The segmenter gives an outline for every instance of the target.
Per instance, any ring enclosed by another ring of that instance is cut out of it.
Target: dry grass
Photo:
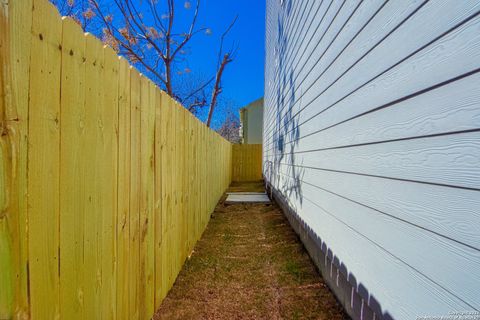
[[[208,227],[196,246],[191,258],[187,261],[174,286],[162,304],[154,319],[323,319],[327,320],[348,319],[317,271],[297,237],[280,210],[276,205],[254,204],[225,205],[222,200],[217,206]],[[263,191],[262,185],[258,183],[233,184],[229,191]]]

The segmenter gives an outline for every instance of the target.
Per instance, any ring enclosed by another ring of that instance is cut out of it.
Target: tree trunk
[[[171,76],[171,63],[168,59],[165,63],[165,68],[166,76],[165,74],[166,84],[166,91],[170,97],[171,96],[173,99],[172,79]]]
[[[229,54],[225,54],[222,61],[220,66],[217,72],[214,89],[213,90],[212,95],[207,122],[207,127],[210,127],[213,114],[217,101],[218,96],[221,92],[220,84],[223,73],[226,65],[231,61],[229,57]]]

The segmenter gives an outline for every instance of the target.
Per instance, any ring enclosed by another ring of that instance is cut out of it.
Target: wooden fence
[[[232,181],[257,181],[262,179],[262,144],[234,144],[232,148]]]
[[[130,66],[112,50],[90,35],[85,35],[72,19],[61,19],[56,9],[46,0],[10,1],[10,6],[0,5],[0,41],[2,77],[0,105],[2,130],[0,156],[0,319],[150,319],[173,283],[184,262],[209,221],[212,210],[231,180],[231,144],[209,129]]]

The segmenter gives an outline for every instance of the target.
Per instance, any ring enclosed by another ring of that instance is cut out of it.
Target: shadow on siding
[[[276,186],[281,186],[281,192],[291,198],[295,198],[301,205],[303,202],[301,183],[304,173],[304,168],[298,166],[295,155],[295,150],[298,145],[298,139],[300,135],[300,130],[298,126],[298,119],[293,117],[293,109],[296,98],[296,91],[293,70],[286,68],[286,58],[287,38],[285,34],[283,25],[278,17],[278,34],[275,51],[278,51],[278,69],[280,73],[277,88],[275,108],[275,119],[273,133],[273,159],[266,171],[267,179],[272,182]],[[291,11],[291,1],[285,4],[287,7],[287,16]],[[286,144],[286,140],[294,142]],[[282,117],[282,111],[286,113]],[[282,175],[277,173],[284,171]],[[283,70],[289,70],[284,73]],[[288,180],[282,177],[288,177]]]
[[[300,135],[299,120],[293,114],[294,104],[298,104],[297,109],[301,109],[302,100],[296,102],[296,90],[293,69],[287,65],[286,57],[287,39],[282,21],[277,17],[278,34],[275,48],[277,60],[277,68],[279,75],[276,86],[275,117],[273,135],[272,160],[267,162],[264,174],[269,187],[277,202],[283,210],[289,221],[308,251],[310,256],[320,271],[325,280],[352,319],[371,320],[394,320],[388,312],[383,312],[381,304],[362,283],[358,283],[356,277],[348,271],[348,267],[336,256],[327,243],[306,224],[297,213],[297,208],[291,206],[293,197],[302,205],[303,201],[302,186],[301,182],[305,173],[303,168],[298,165],[295,153]],[[287,16],[291,14],[292,0],[285,2]]]
[[[375,297],[361,282],[358,282],[354,274],[350,272],[347,266],[337,257],[333,251],[323,239],[303,221],[301,217],[296,213],[296,209],[289,205],[286,198],[279,190],[274,188],[269,183],[268,188],[276,202],[279,204],[290,223],[302,242],[313,261],[320,271],[325,281],[328,285],[351,318],[357,320],[395,320],[388,312],[384,312],[380,303]],[[385,282],[385,286],[390,285]]]

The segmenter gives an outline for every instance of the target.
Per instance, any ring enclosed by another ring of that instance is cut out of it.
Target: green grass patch
[[[288,260],[285,264],[285,271],[289,274],[294,277],[297,282],[298,282],[302,281],[305,277],[305,273],[297,262],[293,260]]]

